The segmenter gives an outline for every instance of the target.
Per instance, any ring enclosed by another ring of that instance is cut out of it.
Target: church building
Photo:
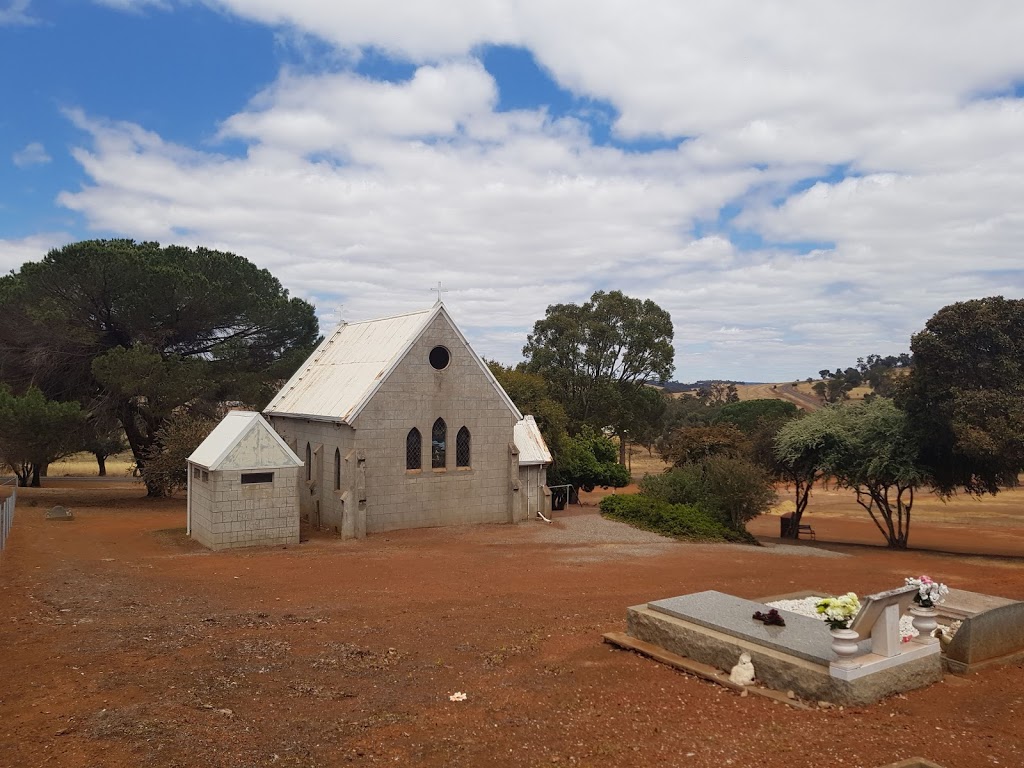
[[[523,416],[449,316],[443,302],[429,309],[365,322],[342,323],[330,333],[263,411],[268,421],[304,464],[299,470],[297,513],[316,527],[332,529],[345,538],[406,528],[468,524],[517,522],[550,509],[550,496],[546,486],[546,465],[551,459],[534,421]],[[526,453],[521,471],[517,435]]]

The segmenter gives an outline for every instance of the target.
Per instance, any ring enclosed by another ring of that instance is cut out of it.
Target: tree
[[[822,418],[809,420],[805,417],[793,420],[781,425],[773,440],[776,475],[793,490],[795,508],[789,529],[789,537],[797,539],[802,516],[807,508],[813,487],[824,475],[824,456],[831,453],[835,434],[829,429],[830,421]]]
[[[620,408],[616,414],[616,421],[620,426],[620,441],[624,441],[620,448],[620,457],[625,443],[631,442],[644,446],[651,455],[660,435],[667,408],[667,398],[660,390],[650,387],[642,387],[636,393],[636,397],[620,401]]]
[[[673,370],[673,328],[670,315],[651,301],[630,298],[618,291],[598,291],[583,305],[561,304],[549,306],[543,319],[536,322],[523,350],[528,371],[541,374],[550,384],[553,396],[565,407],[572,432],[587,424],[598,429],[611,425],[622,439],[626,433],[625,417],[647,381],[667,381]],[[620,463],[624,463],[624,441],[620,440]]]
[[[818,372],[822,380],[812,385],[812,390],[827,403],[837,403],[849,399],[849,393],[860,380],[860,374],[856,372],[856,377],[855,381],[848,378],[842,370],[837,368],[835,372],[824,369]]]
[[[733,424],[715,424],[717,425],[685,427],[676,430],[662,449],[662,457],[676,466],[693,463],[699,464],[715,456],[725,456],[736,458],[744,455],[748,449],[748,442],[742,433]]]
[[[630,478],[628,470],[616,460],[616,447],[612,441],[588,426],[584,426],[577,435],[567,438],[549,473],[550,483],[554,485],[566,484],[572,485],[577,494],[580,488],[590,492],[597,486],[623,487],[629,484]]]
[[[788,425],[780,433],[780,454],[787,446],[795,457],[804,459],[817,471],[835,478],[839,485],[854,490],[857,502],[865,509],[891,548],[906,549],[909,536],[915,492],[930,481],[927,469],[922,466],[907,415],[887,399],[877,398],[870,402],[846,407],[834,406],[822,409]]]
[[[102,477],[106,476],[106,459],[110,456],[127,450],[128,446],[124,436],[124,432],[117,420],[102,420],[93,418],[89,423],[83,445],[83,450],[92,453],[98,464],[98,475]]]
[[[722,407],[715,418],[715,423],[732,423],[745,434],[749,435],[756,431],[765,421],[773,421],[777,419],[788,420],[797,417],[799,410],[795,404],[784,400],[768,398],[729,403]]]
[[[312,306],[289,295],[269,272],[232,253],[121,240],[101,240],[76,243],[52,251],[40,262],[26,264],[0,282],[0,379],[19,390],[35,384],[51,399],[79,401],[92,415],[111,415],[121,423],[150,495],[160,495],[160,485],[148,480],[145,467],[159,445],[158,432],[178,407],[209,414],[223,401],[234,400],[262,407],[278,384],[307,356],[318,338],[318,325]]]
[[[162,495],[170,496],[187,485],[188,458],[211,432],[217,423],[215,419],[198,416],[183,412],[177,412],[165,421],[158,431],[156,440],[147,459],[148,481],[156,485],[161,489]]]
[[[994,297],[951,304],[938,311],[911,340],[914,366],[895,397],[909,414],[920,448],[921,460],[930,470],[936,491],[946,497],[960,489],[972,494],[996,493],[1000,488],[1015,486],[1024,467],[1024,300]]]
[[[716,381],[707,383],[698,389],[698,397],[708,405],[714,407],[739,402],[739,396],[737,387],[734,383],[721,381]]]
[[[541,375],[524,370],[522,364],[514,368],[494,361],[487,361],[487,365],[503,388],[524,415],[529,414],[533,415],[552,454],[556,455],[567,436],[568,420],[563,406],[550,395],[548,383]]]
[[[78,402],[50,402],[37,387],[30,387],[23,396],[14,396],[6,385],[0,385],[0,459],[16,473],[19,486],[40,486],[40,468],[79,449],[82,441],[85,419]]]

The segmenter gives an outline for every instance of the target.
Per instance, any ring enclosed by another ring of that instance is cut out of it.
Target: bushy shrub
[[[639,486],[641,493],[651,498],[673,504],[699,505],[703,498],[703,474],[700,465],[694,464],[689,464],[655,475],[647,475],[640,481]]]
[[[641,493],[649,498],[670,504],[684,504],[698,507],[711,517],[736,530],[743,530],[745,523],[766,511],[776,501],[776,494],[770,477],[764,470],[746,459],[716,456],[701,463],[690,463],[658,475],[649,475],[640,482]]]
[[[756,543],[755,539],[745,531],[734,530],[697,506],[681,504],[673,504],[641,494],[633,495],[611,495],[601,499],[600,506],[602,515],[648,530],[681,539],[751,543]]]
[[[701,506],[709,511],[713,511],[734,528],[742,530],[747,522],[765,512],[776,502],[777,496],[771,479],[765,471],[751,462],[741,458],[718,456],[708,460],[703,466],[703,496]]]

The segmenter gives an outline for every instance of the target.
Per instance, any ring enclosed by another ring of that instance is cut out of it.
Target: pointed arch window
[[[406,448],[406,470],[417,470],[421,469],[421,446],[422,444],[421,435],[418,429],[414,427],[407,433]]]
[[[443,419],[439,418],[433,424],[431,436],[431,456],[432,468],[446,468],[447,427]]]
[[[341,490],[341,460],[340,449],[336,449],[334,460],[334,486],[335,490]]]
[[[305,456],[306,478],[307,481],[311,481],[312,477],[312,455],[311,444],[307,442],[305,450]]]
[[[456,467],[471,467],[471,436],[467,427],[463,426],[459,430],[457,434],[456,445]]]

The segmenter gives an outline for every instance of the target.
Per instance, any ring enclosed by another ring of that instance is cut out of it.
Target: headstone
[[[65,520],[73,520],[73,515],[71,511],[65,507],[58,505],[53,507],[45,513],[45,519],[58,521]]]
[[[880,656],[893,657],[901,653],[901,640],[899,626],[900,618],[908,609],[918,588],[911,586],[907,586],[863,597],[861,601],[861,609],[850,624],[850,630],[857,631],[861,638],[871,638],[871,652]]]

